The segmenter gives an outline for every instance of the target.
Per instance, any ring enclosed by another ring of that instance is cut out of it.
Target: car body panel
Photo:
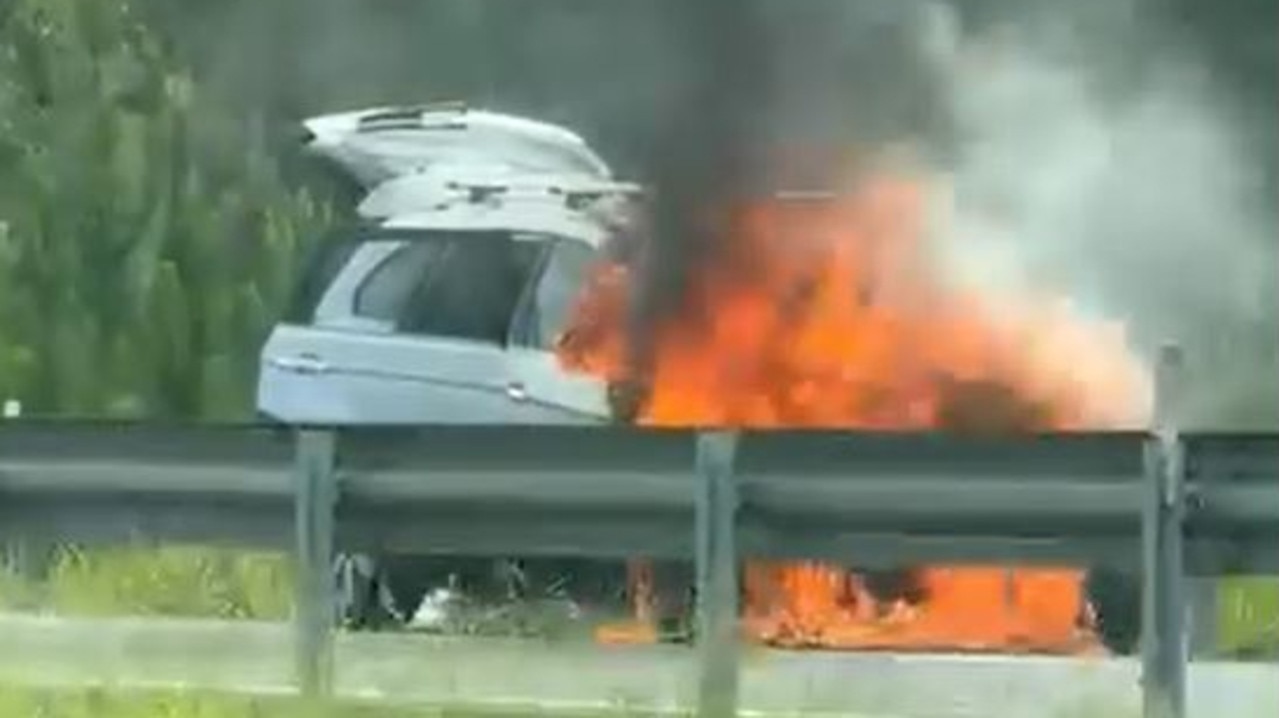
[[[283,325],[274,330],[264,353],[258,399],[259,409],[272,418],[289,423],[350,424],[501,423],[517,419],[520,410],[507,396],[507,359],[501,347],[435,337],[417,337],[386,333],[359,333],[354,331]]]
[[[602,424],[611,420],[606,384],[594,378],[568,373],[560,365],[556,356],[546,351],[513,346],[507,353],[513,399],[522,406],[517,423],[575,424]]]

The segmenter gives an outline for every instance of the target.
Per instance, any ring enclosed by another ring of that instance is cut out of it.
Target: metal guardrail
[[[735,536],[742,554],[755,557],[837,559],[853,555],[872,564],[980,560],[1108,565],[1137,571],[1149,439],[1142,433],[1053,435],[1002,439],[829,433],[779,432],[744,435],[732,451],[734,484],[740,500]],[[505,555],[517,548],[522,555],[693,556],[697,445],[696,432],[537,427],[435,427],[410,430],[302,431],[303,435],[334,436],[335,541],[344,548]],[[291,526],[298,483],[295,466],[300,451],[291,433],[260,427],[156,427],[144,425],[21,422],[0,425],[0,534],[98,544],[143,539],[288,549],[295,542]],[[1183,436],[1187,459],[1186,567],[1192,575],[1216,575],[1246,570],[1279,571],[1273,525],[1279,518],[1274,477],[1279,475],[1279,436]]]
[[[1279,435],[1180,435],[1168,420],[1150,431],[993,438],[824,432],[745,433],[551,427],[295,428],[42,423],[26,420],[0,423],[0,541],[19,537],[93,543],[146,539],[295,549],[299,560],[297,635],[299,681],[306,693],[327,693],[332,679],[331,563],[335,548],[501,555],[694,556],[698,566],[703,714],[730,715],[737,700],[737,566],[739,557],[829,559],[856,556],[860,564],[964,561],[1108,564],[1146,577],[1144,663],[1147,716],[1162,718],[1184,716],[1186,632],[1184,576],[1279,571]]]

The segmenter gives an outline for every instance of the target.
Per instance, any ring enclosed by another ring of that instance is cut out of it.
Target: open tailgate
[[[515,173],[586,176],[605,180],[611,177],[610,169],[582,138],[565,128],[521,117],[471,109],[458,102],[397,107],[385,107],[317,116],[303,121],[306,148],[337,164],[368,190],[392,179],[426,171],[442,165],[500,165]]]

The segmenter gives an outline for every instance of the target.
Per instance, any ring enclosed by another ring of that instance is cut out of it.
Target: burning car
[[[367,192],[357,209],[363,224],[321,244],[299,288],[297,301],[263,346],[257,407],[273,421],[343,425],[450,423],[601,423],[923,429],[973,425],[972,417],[1018,430],[1079,425],[1099,416],[1092,406],[1014,353],[1016,342],[1037,338],[971,318],[969,299],[935,289],[915,256],[917,194],[910,182],[866,181],[849,198],[800,208],[772,197],[744,208],[733,220],[733,241],[722,245],[695,283],[698,308],[653,328],[651,360],[638,374],[626,355],[627,287],[647,239],[634,211],[639,188],[616,181],[606,163],[575,133],[546,123],[454,105],[426,105],[325,115],[305,122],[307,147],[343,168]],[[1093,586],[1093,618],[1114,648],[1131,648],[1135,603],[1133,587],[1103,576],[1087,584],[1078,570],[942,568],[859,576],[842,567],[750,565],[746,571],[746,626],[768,642],[841,647],[969,647],[1074,650],[1088,610],[1084,592]],[[509,562],[496,575],[490,563],[430,562],[409,557],[343,557],[343,615],[358,626],[383,613],[404,621],[443,576],[461,574],[468,591],[520,587],[528,574]],[[604,568],[557,564],[533,573],[573,575],[573,591],[607,601],[608,588],[631,584],[645,625],[688,614],[686,571],[641,566]],[[1076,334],[1058,332],[1051,337],[1062,352]],[[1013,594],[1026,598],[1010,613],[1004,603]]]
[[[317,117],[304,122],[306,148],[336,164],[365,188],[357,227],[341,229],[319,244],[304,275],[289,313],[273,331],[262,350],[257,402],[259,412],[270,421],[342,425],[454,423],[594,424],[611,421],[606,381],[560,369],[553,345],[568,323],[572,304],[635,187],[613,181],[608,166],[574,133],[545,123],[453,105],[375,109]],[[374,613],[411,613],[428,587],[423,577],[463,573],[471,591],[493,582],[489,562],[449,562],[445,571],[425,559],[344,557],[340,569],[345,586],[343,615],[361,625]],[[389,596],[374,601],[375,575],[385,567],[398,577]]]

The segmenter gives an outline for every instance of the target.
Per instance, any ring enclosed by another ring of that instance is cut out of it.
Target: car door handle
[[[506,393],[511,400],[518,402],[524,402],[529,400],[529,395],[526,386],[521,382],[509,382],[506,387]]]
[[[313,354],[302,354],[291,357],[275,357],[270,360],[273,366],[284,371],[301,374],[320,374],[329,371],[329,365],[319,357]]]

